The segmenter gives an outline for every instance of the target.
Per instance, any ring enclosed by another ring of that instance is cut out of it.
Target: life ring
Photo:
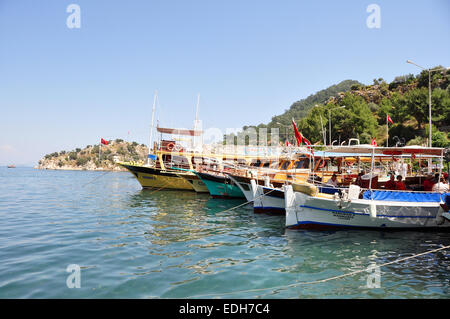
[[[175,145],[173,142],[170,142],[166,147],[168,151],[172,151],[174,149]]]

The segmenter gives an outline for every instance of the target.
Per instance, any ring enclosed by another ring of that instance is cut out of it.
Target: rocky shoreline
[[[32,167],[35,169],[46,170],[53,170],[82,171],[128,171],[124,168],[117,165],[116,167],[112,168],[94,167],[96,168],[86,167],[76,167],[70,166],[54,167],[53,165],[43,166],[38,166],[40,165]]]

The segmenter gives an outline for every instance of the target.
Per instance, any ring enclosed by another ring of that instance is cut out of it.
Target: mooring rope
[[[107,171],[102,174],[98,176],[97,176],[90,181],[82,185],[82,187],[83,187],[93,182],[107,174],[112,172],[114,171]]]
[[[260,195],[254,198],[253,200],[245,202],[245,203],[232,207],[223,211],[218,212],[217,214],[223,213],[246,205],[253,202],[257,199],[271,193],[272,192],[276,190],[277,189],[273,189],[268,192]]]
[[[442,250],[450,248],[450,245],[446,246],[443,246],[439,248],[431,250],[425,252],[402,258],[389,262],[379,265],[372,265],[364,269],[351,272],[341,275],[331,277],[325,279],[307,282],[297,282],[293,284],[281,286],[277,286],[264,288],[257,288],[253,289],[230,292],[215,294],[203,294],[186,297],[189,298],[210,296],[222,296],[235,294],[240,293],[254,292],[258,292],[268,290],[273,290],[291,288],[303,285],[309,285],[327,282],[333,280],[339,279],[357,274],[363,272],[367,272],[373,269],[382,267],[396,263],[402,262],[411,259],[428,254],[436,252]]]
[[[169,183],[170,182],[166,182],[165,185],[159,188],[148,193],[149,194],[151,194],[159,191],[167,187]]]

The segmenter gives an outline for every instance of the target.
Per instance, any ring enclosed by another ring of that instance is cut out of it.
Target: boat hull
[[[192,186],[195,191],[199,193],[209,193],[209,191],[205,184],[202,181],[198,176],[194,174],[192,175],[186,175],[188,174],[180,175],[182,174],[178,175],[183,178],[189,182]]]
[[[284,193],[283,189],[274,188],[260,185],[256,184],[256,180],[251,180],[251,187],[253,194],[253,204],[255,213],[262,213],[285,214],[285,206]]]
[[[206,186],[210,194],[214,198],[245,198],[244,194],[241,190],[229,177],[221,176],[214,175],[206,173],[196,172],[196,174]]]
[[[351,228],[376,229],[421,229],[450,228],[450,221],[442,217],[443,210],[438,202],[403,202],[368,200],[361,199],[347,200],[342,200],[338,198],[323,198],[319,196],[313,196],[299,192],[294,192],[291,185],[284,186],[285,194],[286,222],[286,227],[291,228],[322,229]]]
[[[233,181],[241,190],[249,202],[253,201],[254,199],[253,191],[251,187],[251,182],[252,178],[248,177],[233,175],[228,175]],[[260,185],[264,185],[265,181],[261,179],[254,179],[257,184]],[[272,181],[272,185],[273,183],[276,187],[280,187],[284,184],[277,182]]]
[[[130,171],[136,178],[143,188],[160,188],[178,190],[187,190],[194,191],[193,185],[185,179],[179,176],[180,172],[173,172],[166,170],[164,170],[148,167],[128,164],[122,163],[118,164]]]
[[[252,200],[253,202],[253,194],[250,183],[250,179],[245,177],[228,175],[232,180],[240,189],[241,191],[244,195],[247,201],[251,202]]]

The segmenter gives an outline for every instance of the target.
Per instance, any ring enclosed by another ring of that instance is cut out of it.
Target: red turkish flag
[[[311,146],[311,145],[310,141],[306,138],[302,136],[302,139],[304,143],[305,143],[312,154],[314,154],[314,152]]]
[[[109,142],[108,141],[103,139],[102,137],[101,140],[101,144],[108,145]]]
[[[387,119],[389,123],[390,122],[392,124],[394,124],[393,120],[391,119],[389,115],[387,115]]]
[[[293,118],[292,121],[292,122],[294,129],[294,131],[298,146],[299,145],[303,144],[302,143],[303,138],[301,134],[298,130],[295,122]]]
[[[371,144],[371,145],[376,146],[377,146],[377,142],[376,142],[375,138],[373,138]]]

